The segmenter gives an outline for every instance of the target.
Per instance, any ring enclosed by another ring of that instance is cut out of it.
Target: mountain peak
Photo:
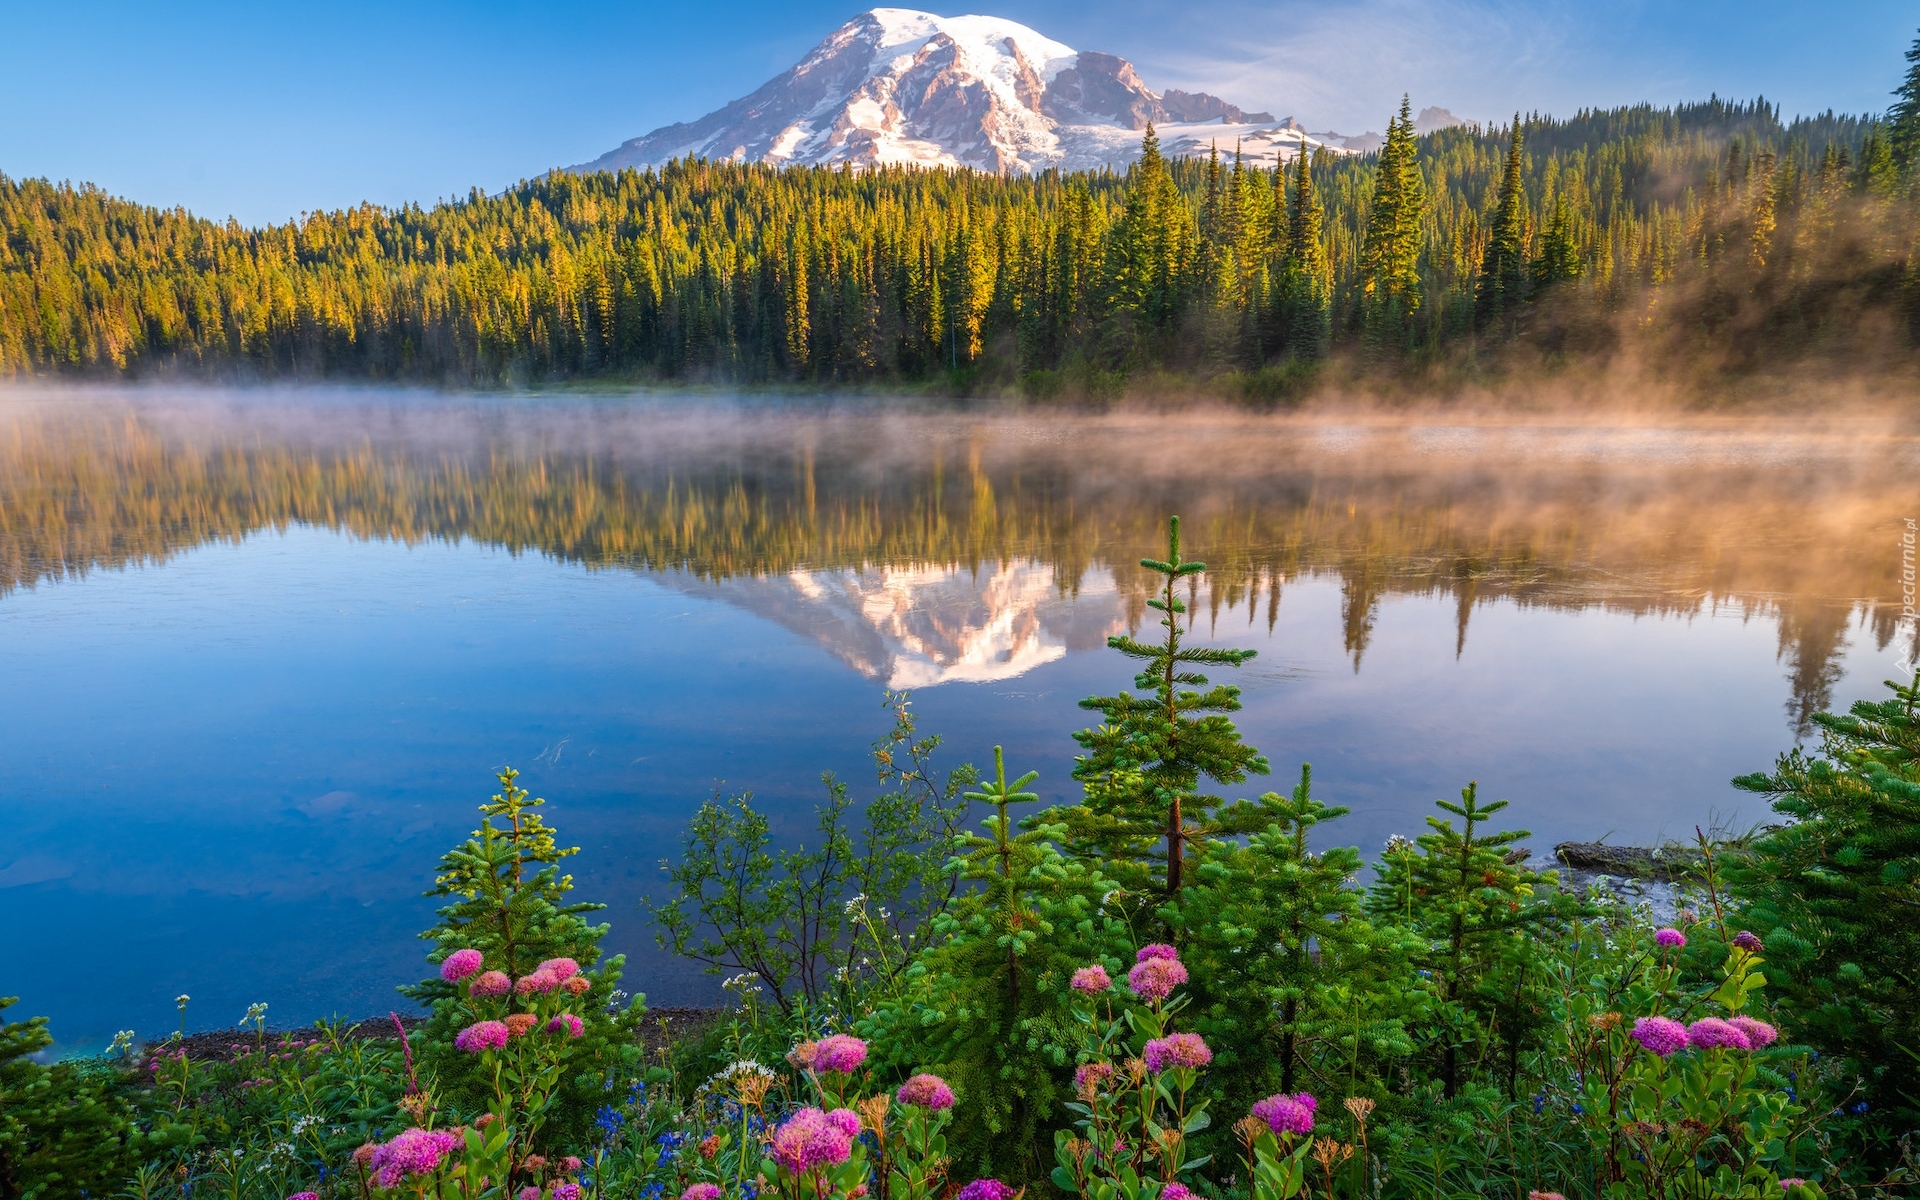
[[[1153,123],[1169,155],[1204,153],[1210,143],[1237,141],[1250,161],[1278,162],[1323,143],[1291,123],[1276,125],[1268,112],[1247,112],[1208,93],[1150,90],[1131,63],[1114,55],[1077,51],[1011,19],[978,15],[947,17],[912,9],[878,8],[862,13],[831,33],[795,66],[752,93],[694,121],[662,127],[572,171],[658,166],[674,158],[695,157],[785,165],[855,164],[971,167],[997,173],[1121,166],[1138,157],[1141,130]]]

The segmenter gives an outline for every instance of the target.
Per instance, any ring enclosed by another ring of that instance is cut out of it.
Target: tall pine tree
[[[1475,317],[1478,327],[1511,333],[1530,281],[1526,241],[1527,210],[1523,184],[1522,129],[1519,113],[1515,114],[1495,209],[1489,223],[1489,236],[1480,266],[1475,298]]]
[[[1362,315],[1371,348],[1404,349],[1411,332],[1411,320],[1422,304],[1422,289],[1419,269],[1425,201],[1424,182],[1418,160],[1408,98],[1404,96],[1398,115],[1389,121],[1387,136],[1376,163],[1373,191],[1360,262]]]

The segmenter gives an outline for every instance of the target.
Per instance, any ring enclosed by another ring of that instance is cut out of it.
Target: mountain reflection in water
[[[1497,602],[1680,617],[1717,605],[1778,619],[1793,729],[1830,702],[1838,652],[1856,615],[1885,650],[1900,619],[1896,545],[1904,517],[1920,510],[1916,439],[1854,428],[1814,429],[1703,421],[1690,428],[1332,425],[1223,419],[897,417],[675,406],[539,405],[423,399],[369,403],[351,393],[308,408],[165,392],[137,407],[58,395],[0,410],[0,593],[48,579],[164,559],[191,546],[302,524],[406,543],[463,539],[585,564],[688,576],[714,595],[820,640],[862,674],[898,687],[1007,678],[1142,622],[1147,581],[1133,562],[1154,550],[1166,514],[1183,513],[1189,553],[1210,563],[1192,598],[1199,620],[1239,610],[1271,622],[1289,580],[1334,576],[1343,591],[1341,638],[1358,672],[1385,597],[1446,595],[1457,606],[1456,651],[1464,651],[1473,610]],[[1113,590],[1117,619],[1047,616],[1050,598]]]
[[[1186,553],[1210,564],[1188,597],[1196,640],[1259,648],[1256,661],[1215,677],[1246,689],[1242,725],[1276,770],[1249,790],[1281,787],[1310,758],[1318,796],[1354,808],[1328,835],[1373,854],[1387,834],[1418,832],[1432,799],[1476,778],[1544,848],[1559,837],[1679,835],[1732,809],[1749,825],[1762,814],[1725,785],[1807,732],[1810,713],[1875,693],[1901,650],[1900,535],[1920,509],[1920,443],[1863,423],[1785,426],[1702,419],[1684,428],[1235,418],[901,415],[639,400],[456,397],[363,390],[268,392],[0,392],[0,675],[10,774],[0,858],[0,958],[71,964],[9,985],[72,1046],[172,1026],[172,996],[187,991],[219,1023],[266,999],[278,1020],[387,1011],[394,985],[419,974],[432,862],[469,827],[492,768],[511,761],[550,802],[583,897],[604,901],[633,986],[666,1003],[709,997],[711,983],[657,953],[637,910],[689,812],[714,787],[755,789],[781,837],[802,837],[823,768],[858,784],[882,688],[913,689],[925,730],[949,736],[948,762],[979,761],[999,742],[1050,802],[1069,796],[1079,697],[1129,686],[1133,669],[1104,640],[1154,620],[1138,558],[1163,551],[1166,516],[1181,514]],[[70,948],[106,938],[115,952],[74,962]]]

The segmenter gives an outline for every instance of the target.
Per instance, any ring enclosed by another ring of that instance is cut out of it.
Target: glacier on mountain
[[[1138,157],[1143,129],[1153,124],[1168,155],[1205,154],[1212,146],[1228,157],[1238,149],[1250,163],[1277,163],[1324,145],[1335,154],[1349,151],[1266,113],[1246,112],[1210,94],[1150,90],[1129,61],[1107,54],[1077,51],[1012,20],[979,15],[944,17],[916,10],[881,8],[861,14],[833,32],[800,62],[756,91],[695,121],[662,127],[571,171],[658,166],[676,158],[693,157],[784,165],[915,165],[976,168],[998,174],[1124,166]]]

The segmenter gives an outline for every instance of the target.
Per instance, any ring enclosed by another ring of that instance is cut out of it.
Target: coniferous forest
[[[259,229],[140,206],[92,188],[0,179],[0,376],[154,374],[247,379],[326,377],[491,385],[585,377],[750,384],[900,385],[1097,397],[1190,379],[1255,399],[1299,392],[1332,363],[1344,379],[1470,381],[1528,365],[1609,361],[1685,386],[1813,365],[1824,375],[1915,369],[1920,327],[1920,64],[1884,120],[1828,114],[1785,122],[1767,101],[1635,107],[1414,135],[1404,102],[1379,153],[1249,168],[1225,145],[1207,159],[1166,160],[1147,131],[1142,159],[1127,171],[1000,178],[973,172],[893,168],[856,172],[683,160],[658,171],[550,177],[429,207],[359,207]]]

